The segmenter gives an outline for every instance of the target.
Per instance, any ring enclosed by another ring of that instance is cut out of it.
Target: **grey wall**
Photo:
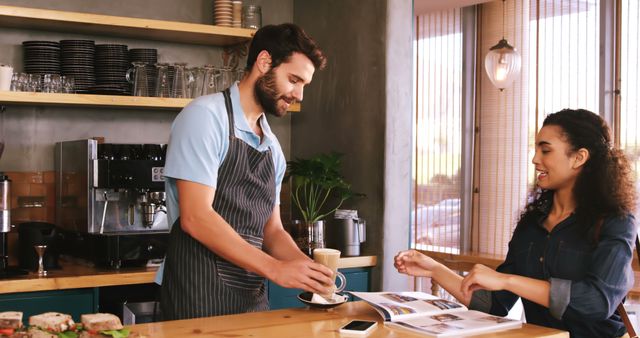
[[[407,290],[410,286],[410,280],[394,271],[392,259],[396,252],[408,248],[410,197],[412,133],[412,2],[403,0],[336,0],[314,1],[296,0],[294,4],[294,21],[302,26],[318,43],[328,56],[328,65],[324,71],[317,72],[312,83],[306,91],[301,114],[293,115],[291,138],[292,156],[307,157],[321,152],[336,151],[344,153],[344,175],[355,190],[366,194],[367,198],[350,203],[367,221],[368,235],[362,254],[378,255],[378,265],[374,271],[373,290]]]
[[[170,125],[178,111],[162,111],[112,108],[86,108],[23,106],[8,106],[5,118],[5,152],[0,161],[0,171],[38,171],[53,170],[53,145],[55,141],[104,136],[107,142],[125,143],[130,142],[167,143]],[[31,0],[27,3],[20,0],[0,0],[0,4],[71,11],[208,24],[213,20],[213,0],[184,0],[180,1],[158,0],[65,0],[61,1]],[[21,42],[27,40],[93,39],[98,43],[123,43],[132,48],[157,48],[160,62],[186,62],[191,66],[207,64],[222,65],[221,48],[217,47],[127,39],[114,37],[0,28],[0,63],[12,64],[16,70],[22,70],[22,53]],[[293,19],[293,0],[257,0],[251,2],[262,6],[263,24],[289,22]],[[290,153],[290,117],[270,120],[274,131],[279,137],[286,155]]]
[[[387,27],[391,13],[397,25],[399,17],[394,6],[387,7],[387,0],[336,0],[312,1],[296,0],[294,4],[294,21],[302,26],[318,43],[328,57],[327,68],[315,75],[312,83],[306,91],[301,113],[292,118],[292,156],[307,157],[321,152],[338,151],[344,153],[344,175],[355,190],[366,194],[367,198],[350,203],[367,221],[368,228],[367,241],[363,247],[363,253],[379,255],[378,265],[374,271],[373,289],[387,288],[382,279],[382,272],[391,260],[384,249],[389,242],[385,232],[385,220],[390,224],[398,224],[385,215],[387,208],[385,195],[402,200],[409,197],[408,182],[406,188],[390,186],[386,183],[385,173],[395,178],[394,171],[385,170],[387,161],[386,153],[399,146],[407,146],[409,152],[411,142],[410,69],[397,74],[392,73],[397,69],[389,66],[388,62],[402,62],[395,67],[404,68],[411,64],[411,1],[390,1],[402,8],[400,15],[406,15],[401,21],[408,22],[408,28],[400,32],[407,35],[395,44],[403,47],[401,58],[391,58],[392,49],[387,48],[390,39]],[[408,134],[406,128],[388,133],[387,126],[393,128],[405,122],[409,121]],[[394,121],[395,112],[407,114],[402,121]],[[400,174],[406,179],[409,172],[404,167]],[[389,184],[405,185],[394,178]],[[408,205],[399,212],[408,213]],[[406,248],[407,236],[401,242]],[[407,138],[398,144],[397,138]],[[411,157],[405,165],[409,167]],[[398,157],[388,157],[395,161]],[[394,38],[399,34],[393,31]],[[395,90],[398,85],[402,90]]]

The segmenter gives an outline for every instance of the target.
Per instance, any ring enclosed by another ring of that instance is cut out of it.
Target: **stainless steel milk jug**
[[[327,233],[326,240],[328,243],[328,247],[334,248],[340,250],[343,256],[360,256],[360,244],[366,241],[366,220],[357,217],[357,211],[354,213],[348,213],[348,214],[336,212],[336,217],[345,217],[332,219],[332,224],[326,228]]]

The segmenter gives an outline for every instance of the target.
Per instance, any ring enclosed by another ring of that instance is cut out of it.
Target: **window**
[[[461,183],[461,173],[468,169],[462,164],[467,152],[473,152],[473,201],[470,210],[470,251],[491,254],[505,254],[508,242],[535,182],[535,169],[531,162],[534,152],[534,137],[546,115],[567,108],[584,108],[598,113],[603,105],[603,85],[602,74],[606,72],[606,57],[601,57],[601,6],[615,0],[507,0],[503,25],[502,1],[489,2],[478,6],[475,102],[475,138],[473,149],[463,152],[463,111],[460,102],[466,98],[463,89],[465,39],[460,18],[463,10],[458,9],[418,16],[416,22],[415,60],[417,69],[415,83],[417,102],[415,111],[414,198],[412,214],[412,243],[414,248],[455,253],[461,249],[465,210],[460,202],[466,190]],[[640,17],[637,0],[622,0],[623,15],[622,38],[622,74],[633,74],[633,79],[622,79],[621,143],[633,157],[640,170],[640,139],[635,132],[640,126],[635,109],[637,105],[639,69],[633,61],[639,57],[638,34]],[[502,92],[493,87],[484,70],[484,58],[489,48],[504,36],[522,55],[522,71],[515,83]]]
[[[417,75],[414,83],[417,94],[414,129],[416,137],[413,174],[414,188],[411,231],[413,244],[415,248],[453,252],[458,252],[460,245],[461,186],[462,136],[461,124],[462,80],[462,26],[460,8],[418,16],[416,20],[416,38],[414,51],[417,62]]]
[[[620,87],[620,119],[619,138],[620,146],[625,152],[632,163],[637,178],[640,171],[640,136],[637,131],[640,130],[640,118],[638,115],[638,111],[640,92],[640,67],[638,67],[638,59],[640,55],[640,3],[636,0],[621,0],[621,18]],[[636,212],[636,220],[640,216],[640,212]]]
[[[479,100],[476,122],[479,132],[477,136],[477,162],[475,186],[477,190],[474,206],[476,211],[472,230],[472,250],[476,252],[502,255],[506,254],[507,244],[535,182],[535,169],[531,161],[535,151],[534,141],[535,135],[546,115],[567,108],[583,108],[599,112],[599,37],[600,9],[598,1],[590,0],[542,1],[506,1],[505,30],[504,37],[519,50],[522,57],[522,67],[521,74],[511,87],[501,92],[492,85],[484,72],[479,72]],[[483,67],[484,55],[502,36],[502,19],[502,2],[482,4],[479,49],[480,63],[477,67]]]

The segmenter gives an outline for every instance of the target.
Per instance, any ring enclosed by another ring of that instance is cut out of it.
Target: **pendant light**
[[[504,37],[505,13],[505,0],[502,0],[503,4],[503,31],[503,37],[497,44],[490,48],[489,52],[485,58],[485,69],[489,78],[494,85],[496,87],[502,91],[511,84],[518,75],[521,67],[521,56],[514,47],[510,45]]]

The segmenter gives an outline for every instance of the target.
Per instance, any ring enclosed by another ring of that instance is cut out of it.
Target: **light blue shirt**
[[[217,93],[196,98],[180,112],[172,124],[164,171],[165,179],[166,201],[169,225],[172,226],[179,217],[178,193],[176,185],[176,179],[191,181],[216,188],[217,184],[218,171],[226,156],[229,146],[229,123],[223,93]],[[241,106],[237,83],[230,87],[230,95],[233,108],[234,124],[234,135],[255,149],[262,152],[270,149],[273,159],[276,185],[275,194],[276,205],[280,203],[280,196],[281,185],[286,169],[286,161],[280,145],[276,137],[272,132],[264,114],[260,116],[259,120],[263,133],[262,143],[260,138],[249,126]],[[155,282],[161,285],[164,263],[157,272]]]

